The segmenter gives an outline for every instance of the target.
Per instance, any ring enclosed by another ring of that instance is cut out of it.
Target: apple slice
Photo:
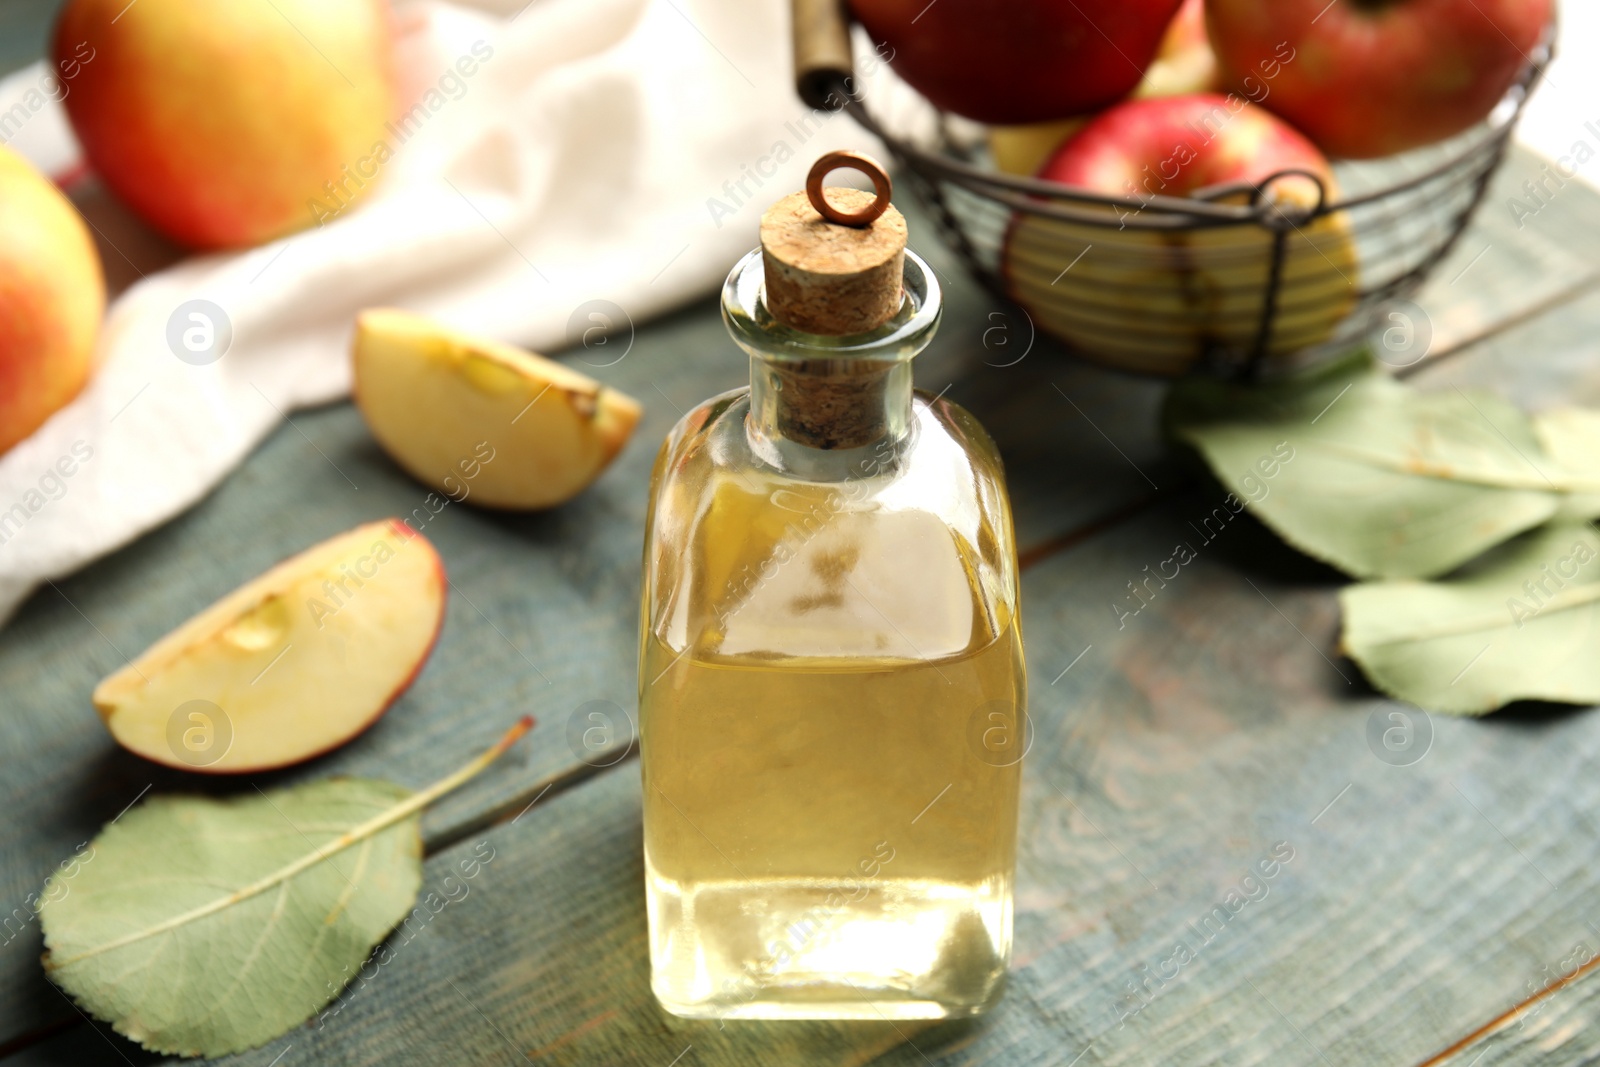
[[[453,498],[504,509],[542,509],[567,501],[593,482],[621,450],[641,416],[639,402],[561,364],[494,340],[464,336],[424,317],[395,309],[370,309],[359,315],[353,349],[355,401],[377,440],[404,470]]]
[[[396,518],[359,526],[284,561],[197,614],[98,685],[91,698],[116,741],[134,753],[169,766],[212,773],[256,772],[296,763],[343,744],[373,723],[411,682],[430,653],[444,619],[445,579],[442,562],[429,542]]]

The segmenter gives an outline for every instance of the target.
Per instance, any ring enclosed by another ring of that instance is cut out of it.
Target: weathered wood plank
[[[1536,215],[1519,219],[1507,207],[1513,196],[1527,201],[1521,187],[1524,181],[1539,176],[1544,160],[1526,148],[1514,147],[1485,197],[1473,224],[1417,294],[1416,302],[1428,313],[1432,352],[1445,354],[1551,308],[1600,284],[1600,260],[1575,234],[1591,232],[1597,223],[1597,197],[1592,187],[1575,182],[1558,192]]]
[[[56,13],[66,0],[32,0],[26,3],[6,3],[0,6],[0,75],[9,73],[34,61],[48,46],[50,28],[53,24]]]
[[[1542,962],[1536,971],[1520,976],[1520,1001],[1508,1005],[1503,1017],[1493,1021],[1498,1025],[1478,1038],[1465,1034],[1461,1049],[1425,1067],[1499,1067],[1522,1063],[1556,1063],[1589,1064],[1600,1061],[1600,1035],[1592,1024],[1600,1010],[1600,982],[1595,976],[1600,969],[1600,938],[1594,934],[1594,912],[1591,908],[1588,932],[1576,940],[1560,957]]]

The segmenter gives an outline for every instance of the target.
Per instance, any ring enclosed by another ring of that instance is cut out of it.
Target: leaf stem
[[[126,935],[58,962],[48,954],[44,962],[47,970],[56,971],[101,954],[112,951],[209,916],[282,884],[356,843],[373,836],[415,814],[436,800],[461,786],[493,762],[535,725],[532,716],[524,716],[488,750],[458,770],[276,871],[227,895],[146,928]]]
[[[395,811],[409,807],[409,811],[396,817],[396,821],[409,813],[420,810],[438,799],[460,787],[496,760],[523,736],[531,730],[535,724],[533,717],[525,715],[515,724],[488,750],[455,772],[418,792],[387,813],[376,818],[387,818]]]

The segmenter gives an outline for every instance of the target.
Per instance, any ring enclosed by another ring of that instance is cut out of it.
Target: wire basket
[[[1549,29],[1515,84],[1486,119],[1451,139],[1384,159],[1334,162],[1336,199],[1314,174],[1286,170],[1253,185],[1214,187],[1193,198],[1126,198],[995,171],[981,142],[955,137],[948,116],[940,115],[933,144],[921,148],[850,90],[849,38],[843,24],[820,31],[800,20],[804,2],[796,4],[797,83],[801,96],[814,106],[840,106],[882,141],[936,219],[941,235],[986,289],[1021,308],[1040,331],[1055,337],[1083,358],[1122,370],[1172,376],[1197,368],[1231,377],[1251,377],[1312,362],[1366,339],[1392,302],[1408,298],[1458,241],[1507,151],[1517,119],[1554,53],[1554,26]],[[1316,182],[1314,203],[1271,196],[1275,184]]]

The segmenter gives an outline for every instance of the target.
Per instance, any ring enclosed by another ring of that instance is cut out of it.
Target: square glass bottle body
[[[864,447],[815,454],[763,436],[763,397],[742,389],[707,401],[680,421],[658,456],[645,549],[640,672],[645,854],[654,992],[668,1010],[690,1016],[770,1018],[928,1018],[977,1014],[999,997],[1010,952],[1013,879],[1025,688],[1012,528],[998,456],[983,429],[955,404],[911,396],[905,367],[906,414],[894,433]]]

